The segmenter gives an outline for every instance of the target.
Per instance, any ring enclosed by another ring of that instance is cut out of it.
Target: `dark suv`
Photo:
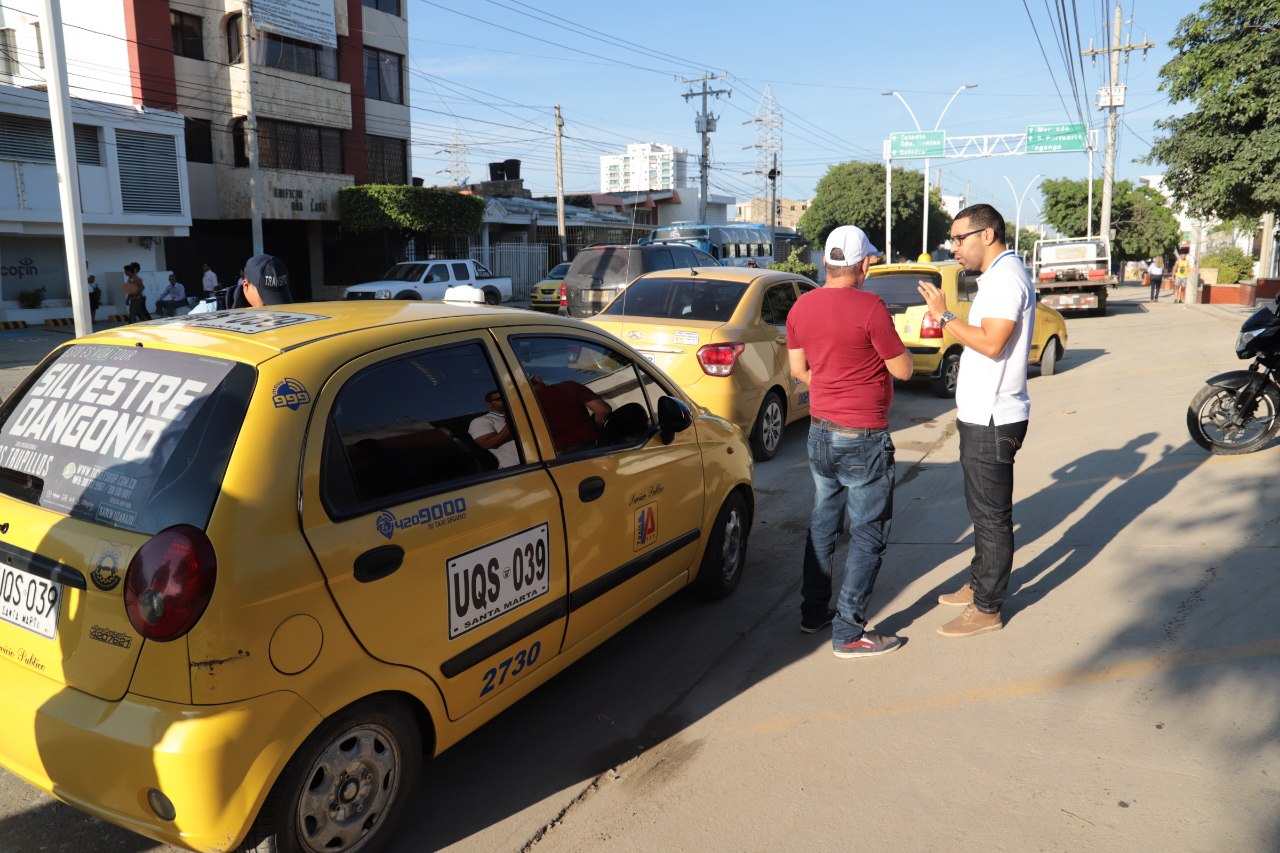
[[[572,262],[564,280],[568,316],[581,318],[597,314],[620,292],[642,274],[663,269],[718,266],[718,262],[709,254],[691,245],[675,242],[656,242],[643,244],[591,246],[580,251]]]

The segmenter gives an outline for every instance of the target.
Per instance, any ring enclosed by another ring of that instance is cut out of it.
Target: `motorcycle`
[[[1280,431],[1280,381],[1276,378],[1280,365],[1280,317],[1274,308],[1280,308],[1280,297],[1274,307],[1263,306],[1244,322],[1236,343],[1236,353],[1239,359],[1255,359],[1247,370],[1227,372],[1208,379],[1205,386],[1193,397],[1187,412],[1187,423],[1192,439],[1213,454],[1232,455],[1253,452],[1267,445]]]

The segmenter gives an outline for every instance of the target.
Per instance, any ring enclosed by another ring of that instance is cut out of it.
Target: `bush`
[[[816,283],[818,271],[816,265],[802,260],[800,256],[800,249],[795,247],[787,261],[771,264],[767,267],[772,270],[776,270],[803,275]]]
[[[1253,259],[1236,247],[1228,247],[1200,259],[1199,268],[1218,268],[1218,284],[1232,284],[1251,278],[1253,270]]]
[[[17,293],[17,301],[20,307],[26,309],[35,309],[40,308],[45,297],[45,291],[43,287],[32,290],[22,290]]]

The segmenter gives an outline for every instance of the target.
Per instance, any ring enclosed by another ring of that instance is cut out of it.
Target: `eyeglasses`
[[[968,237],[986,230],[986,228],[980,228],[957,235],[951,235],[950,239],[953,244],[958,245],[964,241]]]

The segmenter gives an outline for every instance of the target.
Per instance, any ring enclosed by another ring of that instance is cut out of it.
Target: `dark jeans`
[[[1015,455],[1022,445],[1028,428],[1028,421],[996,426],[992,423],[982,427],[957,420],[960,442],[960,458],[964,479],[965,498],[974,528],[975,548],[970,570],[975,606],[984,613],[999,612],[1005,600],[1012,567],[1014,547],[1012,511]]]
[[[815,484],[815,498],[803,562],[802,617],[817,618],[826,614],[832,594],[833,559],[841,517],[845,519],[850,538],[833,624],[833,642],[837,645],[857,640],[863,632],[866,610],[889,535],[892,516],[895,473],[893,444],[887,430],[864,435],[855,435],[810,424],[808,447],[811,471]]]
[[[1150,276],[1150,299],[1153,301],[1158,301],[1160,292],[1162,285],[1162,277]]]
[[[128,316],[128,322],[148,321],[153,319],[146,305],[145,297],[139,296],[131,296],[127,298],[129,311]]]

